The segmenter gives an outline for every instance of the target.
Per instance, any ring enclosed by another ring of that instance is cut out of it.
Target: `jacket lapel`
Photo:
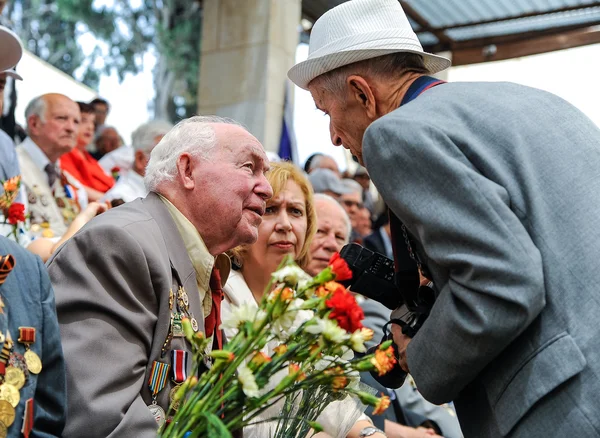
[[[191,312],[197,320],[199,326],[199,330],[204,332],[204,317],[200,300],[200,296],[196,279],[196,273],[185,247],[184,241],[175,224],[171,215],[158,195],[151,191],[148,196],[142,200],[144,206],[157,223],[161,231],[167,249],[171,267],[183,287],[186,291],[188,296]]]

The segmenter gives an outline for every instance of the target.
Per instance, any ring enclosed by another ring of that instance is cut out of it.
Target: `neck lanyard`
[[[415,99],[421,94],[429,89],[447,82],[428,76],[421,76],[414,81],[410,86],[405,95],[402,101],[400,107],[410,102]]]

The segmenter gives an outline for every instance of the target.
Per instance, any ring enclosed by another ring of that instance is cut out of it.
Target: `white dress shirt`
[[[102,197],[101,201],[109,201],[115,199],[122,199],[126,202],[130,202],[140,197],[144,197],[149,193],[144,184],[143,177],[131,168],[125,175],[120,177],[114,186]]]

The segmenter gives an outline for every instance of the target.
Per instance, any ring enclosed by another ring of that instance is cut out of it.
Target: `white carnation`
[[[272,274],[272,278],[278,283],[297,284],[302,281],[307,281],[312,278],[307,274],[299,267],[294,265],[295,266],[286,266]]]
[[[238,379],[242,385],[243,392],[249,397],[257,397],[260,395],[258,386],[256,382],[255,378],[251,370],[245,364],[241,364],[238,368]]]

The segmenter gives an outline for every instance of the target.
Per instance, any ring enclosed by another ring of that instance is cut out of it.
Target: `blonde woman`
[[[316,230],[316,216],[314,208],[312,187],[300,169],[290,163],[271,163],[271,169],[267,174],[267,178],[273,189],[273,196],[267,203],[267,207],[261,224],[258,229],[258,238],[255,244],[234,250],[234,264],[238,269],[232,271],[224,289],[225,297],[222,309],[222,317],[225,321],[231,310],[231,305],[239,306],[244,303],[257,307],[273,273],[286,255],[291,254],[302,268],[308,263],[310,244]],[[347,399],[341,402],[335,402],[328,406],[318,419],[329,436],[338,438],[368,436],[375,438],[385,437],[384,433],[376,432],[371,435],[372,424],[353,400]],[[268,424],[249,427],[244,430],[244,437],[263,438],[273,431]],[[266,418],[276,415],[281,406],[276,405],[267,412]],[[271,356],[273,346],[267,345],[264,351]],[[235,335],[235,330],[226,330],[227,337]],[[369,435],[360,434],[364,431],[368,431]]]

